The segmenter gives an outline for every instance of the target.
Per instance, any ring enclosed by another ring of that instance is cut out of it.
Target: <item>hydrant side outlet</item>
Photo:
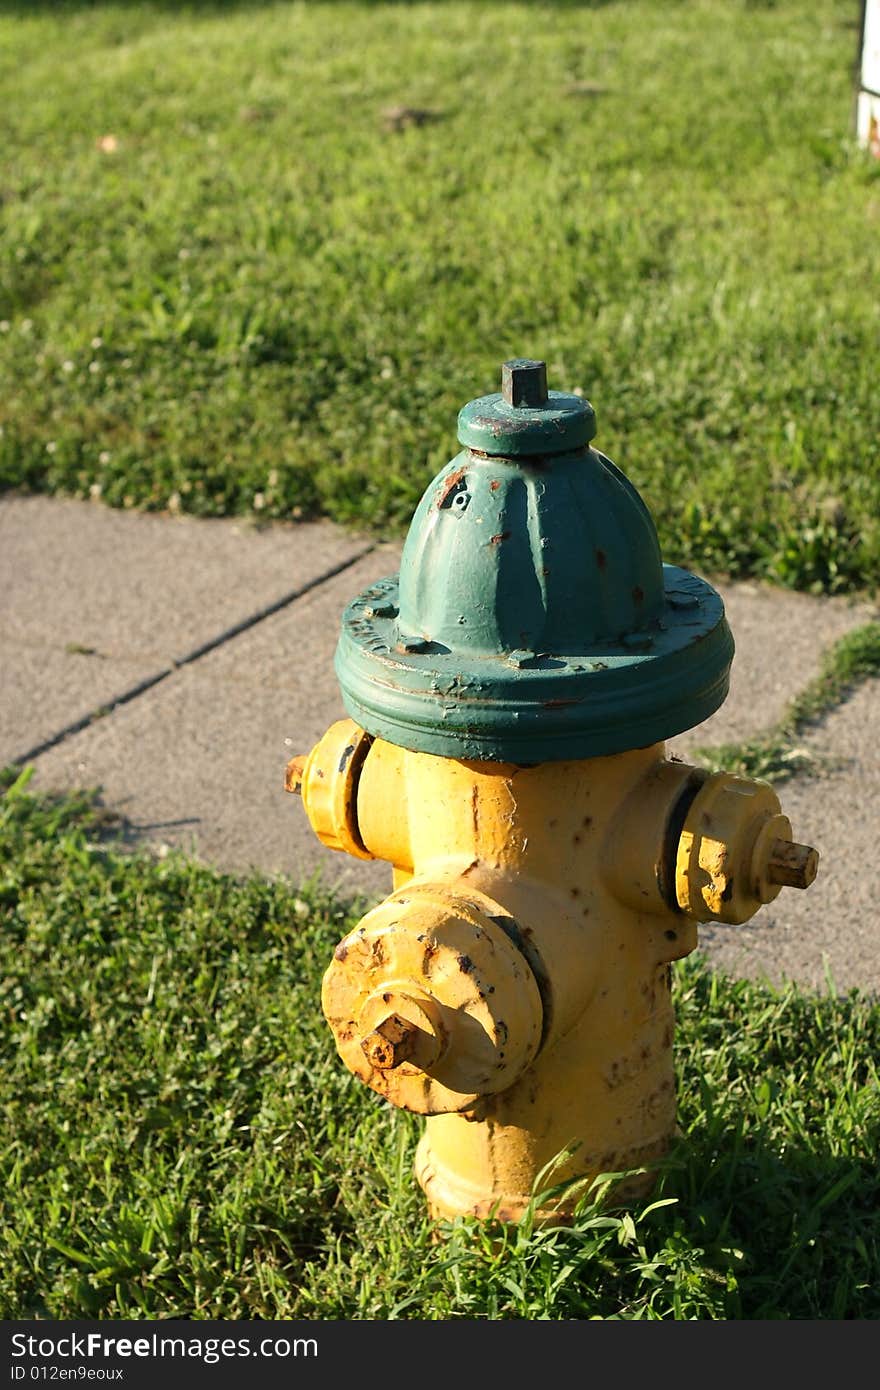
[[[651,514],[625,475],[591,444],[597,424],[588,401],[548,389],[544,363],[517,358],[502,367],[502,392],[470,402],[459,415],[460,452],[429,485],[412,520],[399,571],[352,600],[345,611],[334,663],[348,717],[333,725],[308,756],[291,759],[285,778],[326,847],[390,864],[395,888],[340,943],[323,977],[322,1006],[343,1063],[380,1097],[426,1117],[415,1168],[433,1215],[518,1219],[529,1207],[538,1175],[556,1162],[550,1181],[570,1184],[538,1212],[539,1221],[571,1220],[580,1196],[601,1173],[631,1170],[617,1197],[646,1190],[676,1128],[670,964],[696,948],[699,921],[746,922],[785,887],[807,888],[817,873],[817,851],[793,842],[791,825],[770,785],[666,760],[664,740],[714,713],[726,696],[734,645],[720,597],[706,580],[662,561]]]

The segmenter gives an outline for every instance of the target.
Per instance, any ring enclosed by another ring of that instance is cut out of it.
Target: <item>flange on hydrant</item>
[[[503,365],[503,392],[474,400],[459,413],[460,452],[430,484],[411,522],[398,575],[375,584],[345,609],[335,664],[348,719],[333,725],[309,755],[287,765],[287,789],[300,792],[316,836],[330,848],[393,865],[393,891],[339,944],[323,980],[322,1006],[345,1066],[389,1102],[428,1117],[415,1168],[435,1218],[467,1214],[515,1221],[524,1213],[541,1169],[567,1149],[553,1182],[642,1167],[663,1154],[676,1127],[669,964],[696,948],[698,922],[744,923],[786,885],[805,889],[817,874],[817,851],[792,842],[791,828],[770,785],[666,760],[663,740],[703,721],[727,695],[733,643],[719,595],[704,579],[662,561],[652,517],[626,475],[589,444],[596,430],[593,408],[583,398],[547,390],[545,363],[520,359]],[[575,1189],[538,1219],[566,1220],[581,1193]],[[649,1168],[626,1189],[631,1194],[652,1185]]]

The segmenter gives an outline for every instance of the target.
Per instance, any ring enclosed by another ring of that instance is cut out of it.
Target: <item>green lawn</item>
[[[179,858],[124,857],[106,839],[108,827],[88,802],[33,798],[22,783],[0,798],[0,1218],[0,1317],[437,1318],[875,1318],[880,1316],[880,1088],[880,1004],[856,996],[816,996],[726,980],[689,961],[676,972],[678,1088],[682,1136],[649,1211],[587,1206],[572,1231],[534,1232],[526,1222],[505,1232],[464,1222],[434,1245],[411,1167],[420,1120],[390,1108],[344,1070],[320,1012],[320,975],[353,916],[315,888],[224,876]]]
[[[325,513],[347,524],[394,531],[406,523],[423,486],[455,449],[455,414],[467,399],[497,387],[499,362],[513,354],[546,357],[554,387],[587,393],[599,413],[598,444],[629,472],[655,513],[667,558],[713,573],[759,574],[798,588],[840,590],[876,585],[880,568],[880,395],[877,384],[880,165],[854,147],[850,121],[859,0],[621,0],[605,4],[397,3],[160,4],[14,3],[0,3],[3,171],[0,246],[0,485],[98,496],[115,505],[290,517]],[[394,132],[381,113],[398,102],[438,113],[439,119]]]

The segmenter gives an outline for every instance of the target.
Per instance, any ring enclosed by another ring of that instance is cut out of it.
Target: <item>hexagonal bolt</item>
[[[290,760],[286,766],[285,775],[285,790],[290,793],[301,794],[305,766],[308,760],[308,755],[297,755]]]
[[[817,874],[819,856],[817,850],[809,846],[778,838],[772,843],[766,869],[766,877],[770,883],[804,889],[811,885]]]
[[[538,408],[547,404],[548,398],[546,362],[529,359],[514,359],[502,364],[502,397],[506,404],[516,407],[525,407]]]
[[[412,1057],[417,1047],[421,1030],[417,1026],[395,1013],[390,1015],[362,1040],[361,1047],[369,1063],[378,1070],[392,1070]]]

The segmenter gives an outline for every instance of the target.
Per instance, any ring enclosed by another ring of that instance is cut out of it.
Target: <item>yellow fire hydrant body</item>
[[[518,1219],[532,1197],[537,1176],[557,1158],[552,1183],[641,1167],[665,1152],[675,1128],[669,965],[697,945],[697,918],[740,921],[778,894],[783,878],[805,880],[815,874],[815,852],[790,848],[790,828],[768,786],[665,761],[663,744],[613,756],[527,767],[437,757],[370,740],[351,720],[333,725],[297,774],[311,824],[323,842],[393,864],[395,889],[339,946],[324,978],[323,1008],[347,1067],[390,1102],[429,1117],[417,1157],[417,1174],[435,1217],[462,1214]],[[545,1216],[569,1213],[582,1188],[574,1186]],[[701,864],[702,897],[691,901],[694,854]],[[396,1046],[382,1053],[383,1024],[397,1024]],[[652,1182],[650,1170],[621,1189],[632,1193]]]
[[[326,846],[392,865],[394,890],[340,943],[324,977],[322,1006],[345,1066],[387,1101],[428,1117],[415,1168],[434,1217],[462,1215],[518,1220],[532,1201],[541,1174],[557,1193],[537,1214],[540,1220],[568,1220],[584,1190],[601,1174],[635,1170],[616,1192],[635,1195],[654,1181],[650,1166],[667,1148],[676,1127],[670,963],[696,948],[698,921],[744,922],[788,884],[805,888],[816,874],[816,851],[792,843],[791,828],[768,784],[703,771],[666,758],[663,738],[637,743],[653,719],[620,682],[641,678],[632,657],[622,660],[610,701],[601,707],[601,737],[585,745],[583,711],[574,736],[552,732],[578,702],[586,669],[600,691],[617,649],[587,637],[584,656],[497,641],[526,693],[515,707],[506,688],[478,686],[464,735],[441,727],[460,707],[439,690],[440,753],[401,699],[380,680],[375,716],[363,691],[346,702],[372,729],[350,718],[333,725],[311,754],[288,765],[288,789],[300,792],[313,829]],[[440,662],[453,650],[440,617],[428,633],[424,610],[439,599],[427,585],[421,597],[421,630],[409,636],[405,595],[397,604],[381,584],[368,593],[350,624],[372,653],[385,650],[368,622],[376,617],[398,622],[391,659],[408,675],[407,660]],[[433,528],[458,525],[442,517],[450,496],[461,514],[480,495],[473,478],[484,462],[496,474],[501,463],[472,446],[466,468],[442,474],[418,546]],[[490,757],[453,756],[446,749],[471,752],[486,691],[496,700]],[[622,644],[625,652],[661,645],[671,624],[654,612]],[[695,641],[684,629],[696,601],[676,577],[666,583],[668,611],[685,610],[679,652]],[[628,700],[636,747],[606,735],[615,702]],[[731,650],[715,648],[713,672],[723,666],[723,689],[705,697],[717,706],[724,694]],[[549,720],[551,757],[499,757],[504,750],[540,751]],[[719,642],[726,627],[718,613],[699,630]],[[562,757],[567,741],[579,755],[585,746],[616,747],[614,752]],[[543,698],[563,667],[568,681],[560,698]],[[497,545],[511,538],[513,530],[478,535],[480,545]],[[459,625],[476,622],[456,594]],[[535,715],[526,745],[517,721]],[[640,584],[629,584],[636,606],[645,600]],[[662,715],[655,728],[694,714]],[[450,688],[468,686],[458,668]],[[509,497],[498,526],[515,510]]]

